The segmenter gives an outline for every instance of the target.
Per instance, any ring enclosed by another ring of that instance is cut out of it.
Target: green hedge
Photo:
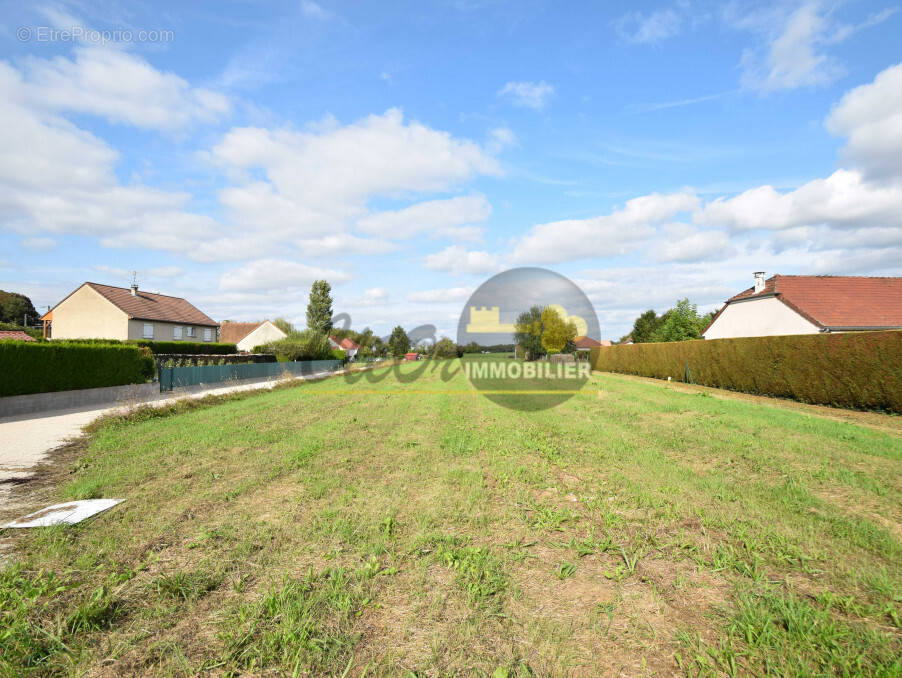
[[[237,344],[227,343],[197,342],[181,341],[157,341],[142,339],[135,339],[124,341],[114,339],[92,338],[76,339],[59,340],[69,343],[104,345],[132,345],[149,348],[155,354],[187,354],[216,355],[237,354]]]
[[[62,341],[49,342],[0,341],[0,396],[113,386],[145,382],[154,375],[154,360],[147,349],[128,345],[70,343]]]
[[[791,398],[804,402],[851,408],[884,410],[902,413],[902,331],[881,331],[689,341],[668,343],[649,343],[593,348],[591,352],[592,369],[681,381],[685,381],[687,364],[689,369],[689,381],[703,385],[757,394]]]
[[[128,343],[149,348],[155,354],[191,354],[214,355],[237,354],[237,344],[229,343],[174,341],[129,340]]]
[[[254,347],[253,352],[272,354],[276,356],[279,362],[340,359],[344,359],[344,350],[341,358],[336,358],[327,336],[308,330],[295,332],[280,340]]]

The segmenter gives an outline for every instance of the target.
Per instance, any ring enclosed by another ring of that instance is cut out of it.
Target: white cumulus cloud
[[[333,284],[345,282],[350,279],[350,275],[343,271],[309,266],[295,261],[272,259],[261,259],[249,263],[222,275],[218,287],[224,291],[249,292],[283,292],[287,289],[296,288],[307,288],[316,280],[325,279]]]
[[[872,227],[902,224],[902,184],[881,185],[868,182],[857,170],[838,170],[827,178],[812,180],[794,190],[782,193],[770,186],[763,186],[748,190],[733,198],[719,198],[705,205],[695,216],[695,221],[700,224],[726,227],[738,230],[765,229],[769,230],[789,228],[797,226],[825,224],[838,228]]]
[[[288,237],[311,237],[347,230],[351,224],[370,216],[368,202],[375,197],[401,198],[417,194],[448,191],[480,174],[499,174],[498,160],[477,143],[436,130],[414,121],[406,122],[400,110],[392,109],[381,115],[372,115],[344,127],[331,119],[306,131],[286,129],[235,128],[212,150],[212,159],[240,181],[221,192],[221,199],[228,208],[234,221],[260,229],[279,229]],[[383,216],[384,221],[405,222],[410,229],[410,217],[427,211]],[[250,179],[250,170],[262,170],[266,179]],[[377,216],[368,222],[370,232],[379,232]],[[247,180],[241,181],[241,172],[247,171]]]
[[[24,62],[25,94],[33,106],[58,111],[71,111],[99,116],[116,123],[123,123],[142,128],[171,131],[196,122],[211,122],[229,113],[232,105],[227,97],[209,89],[193,87],[178,75],[158,70],[142,59],[125,51],[111,47],[76,47],[73,60],[59,55],[52,59],[29,58]]]
[[[902,64],[897,64],[881,72],[871,83],[857,87],[846,93],[831,112],[826,121],[827,128],[834,134],[848,138],[848,142],[841,152],[841,157],[870,176],[878,178],[902,177]]]
[[[552,222],[535,226],[515,244],[511,259],[513,263],[536,263],[547,264],[595,257],[604,258],[620,255],[636,250],[655,235],[655,226],[671,219],[677,214],[696,209],[700,203],[698,197],[689,190],[671,194],[652,194],[631,199],[620,209],[608,214],[586,219],[575,219]]]
[[[485,251],[470,251],[459,245],[452,245],[439,252],[428,255],[425,260],[426,267],[433,270],[449,272],[453,274],[467,273],[472,274],[484,274],[498,271],[501,265],[499,256]]]
[[[716,256],[723,257],[731,253],[734,249],[728,234],[721,230],[703,230],[686,223],[672,223],[664,225],[661,229],[659,239],[650,246],[650,253],[655,260],[665,262],[688,262],[708,260]]]
[[[360,231],[389,238],[409,238],[420,233],[447,233],[456,227],[484,221],[491,215],[491,206],[484,195],[472,195],[417,203],[401,210],[379,212],[360,219],[357,223],[357,227]]]

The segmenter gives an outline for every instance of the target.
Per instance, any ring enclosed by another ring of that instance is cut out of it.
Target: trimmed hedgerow
[[[187,341],[156,341],[140,340],[129,340],[127,343],[149,348],[155,354],[196,354],[209,355],[214,354],[221,355],[237,353],[237,345],[232,343],[191,342]]]
[[[117,345],[131,345],[148,348],[153,354],[178,354],[225,355],[237,353],[237,345],[232,343],[195,342],[187,341],[158,341],[143,339],[131,339],[123,341],[115,339],[95,338],[80,338],[61,340],[70,343],[86,344]]]
[[[0,341],[0,396],[5,396],[142,383],[154,376],[154,361],[148,349],[129,345],[73,343],[62,341],[48,342]]]
[[[253,349],[255,353],[264,353],[276,355],[278,362],[339,359],[344,359],[344,350],[341,358],[337,358],[332,349],[327,336],[310,330],[305,330],[300,332],[296,332],[283,339],[258,346]]]
[[[804,402],[850,408],[883,410],[902,413],[902,331],[881,331],[706,340],[665,343],[647,343],[595,348],[591,352],[592,367],[597,370],[692,382],[703,385],[763,395],[791,398]]]

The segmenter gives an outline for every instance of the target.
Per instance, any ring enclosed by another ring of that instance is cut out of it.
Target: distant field
[[[181,675],[195,674],[507,676],[546,675],[900,675],[902,668],[902,429],[897,419],[869,414],[862,425],[742,398],[722,398],[617,376],[594,374],[582,392],[555,409],[526,412],[501,407],[476,394],[461,374],[443,383],[438,362],[417,380],[407,380],[423,363],[404,364],[397,376],[349,385],[337,378],[141,421],[111,423],[92,435],[64,469],[60,497],[126,497],[125,504],[83,526],[15,534],[18,563],[0,571],[0,674]]]

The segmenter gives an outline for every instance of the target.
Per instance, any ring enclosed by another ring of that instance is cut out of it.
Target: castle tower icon
[[[484,306],[479,308],[472,306],[470,308],[470,320],[466,327],[467,333],[502,334],[514,333],[515,329],[515,324],[502,324],[500,318],[500,308],[496,306],[488,308]]]

